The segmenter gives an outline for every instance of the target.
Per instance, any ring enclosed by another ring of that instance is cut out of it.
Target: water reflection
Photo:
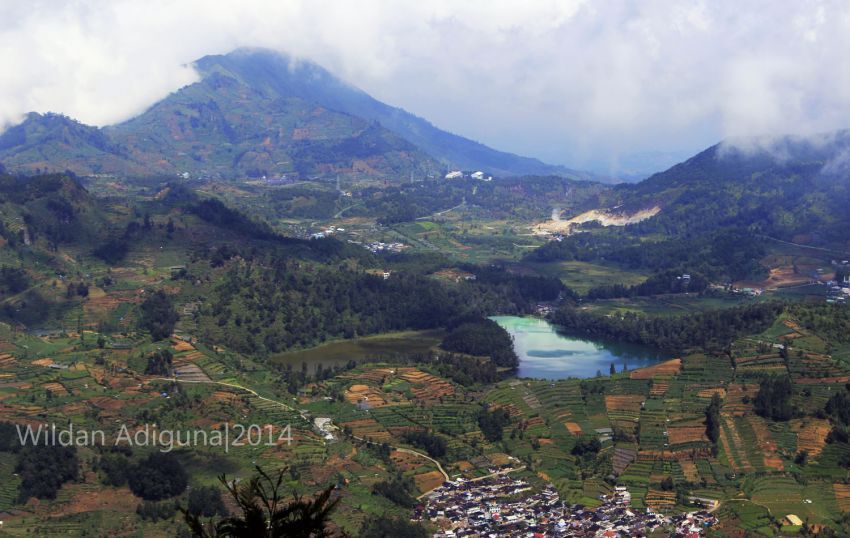
[[[599,372],[608,375],[612,363],[618,372],[626,366],[630,369],[651,365],[671,357],[662,352],[642,346],[617,342],[592,341],[568,336],[558,332],[557,328],[544,320],[536,318],[512,316],[495,316],[491,318],[504,328],[514,338],[514,348],[520,360],[518,376],[523,377],[550,379],[562,379],[572,377],[586,378],[593,377]]]

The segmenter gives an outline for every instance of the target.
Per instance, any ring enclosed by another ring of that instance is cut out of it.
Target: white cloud
[[[575,165],[618,163],[618,156],[654,150],[698,149],[724,137],[770,132],[808,133],[850,126],[850,5],[837,1],[786,1],[598,2],[546,0],[536,1],[356,1],[92,0],[23,2],[0,0],[0,67],[5,77],[0,89],[0,125],[18,121],[27,111],[60,111],[87,123],[105,125],[130,117],[197,76],[185,64],[205,54],[226,52],[238,46],[266,46],[312,59],[380,99],[405,108],[445,128],[503,149]]]

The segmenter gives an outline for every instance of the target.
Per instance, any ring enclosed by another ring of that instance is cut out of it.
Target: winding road
[[[271,399],[258,394],[255,390],[235,384],[219,381],[202,381],[182,380],[178,378],[167,378],[162,377],[154,379],[163,381],[200,384],[210,384],[228,387],[248,392],[259,399],[275,404],[297,413],[306,421],[310,422],[309,418],[302,412],[289,405],[277,400]],[[391,449],[423,458],[435,464],[437,468],[443,476],[445,481],[449,481],[450,477],[439,462],[428,455],[412,449],[387,445]],[[372,445],[379,445],[382,443],[378,443],[353,435],[350,436],[354,439]],[[434,489],[424,493],[418,498],[422,498]],[[502,472],[498,472],[487,476],[489,477]],[[474,480],[479,480],[487,477],[480,477]],[[503,472],[510,472],[509,469]]]

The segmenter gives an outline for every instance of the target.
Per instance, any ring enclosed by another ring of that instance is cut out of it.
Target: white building
[[[445,175],[445,179],[450,180],[455,179],[459,179],[463,177],[463,173],[460,171],[451,171]]]
[[[318,417],[314,419],[314,426],[322,433],[325,440],[333,440],[334,438],[332,431],[337,428],[332,424],[332,419],[330,418]]]
[[[483,180],[485,176],[483,172],[481,171],[476,171],[471,174],[471,178],[477,180]]]

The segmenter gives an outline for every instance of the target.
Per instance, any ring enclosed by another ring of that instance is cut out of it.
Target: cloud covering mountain
[[[27,111],[60,111],[89,124],[107,125],[132,117],[179,87],[199,80],[189,63],[196,58],[245,46],[265,46],[315,61],[379,99],[430,119],[437,126],[496,147],[576,167],[618,172],[621,159],[634,169],[632,154],[660,150],[692,150],[721,138],[769,132],[809,133],[843,128],[850,122],[850,4],[830,1],[799,2],[605,2],[562,1],[514,2],[263,2],[215,3],[198,0],[134,2],[57,1],[0,4],[0,67],[5,75],[0,95],[0,123],[17,123]]]

